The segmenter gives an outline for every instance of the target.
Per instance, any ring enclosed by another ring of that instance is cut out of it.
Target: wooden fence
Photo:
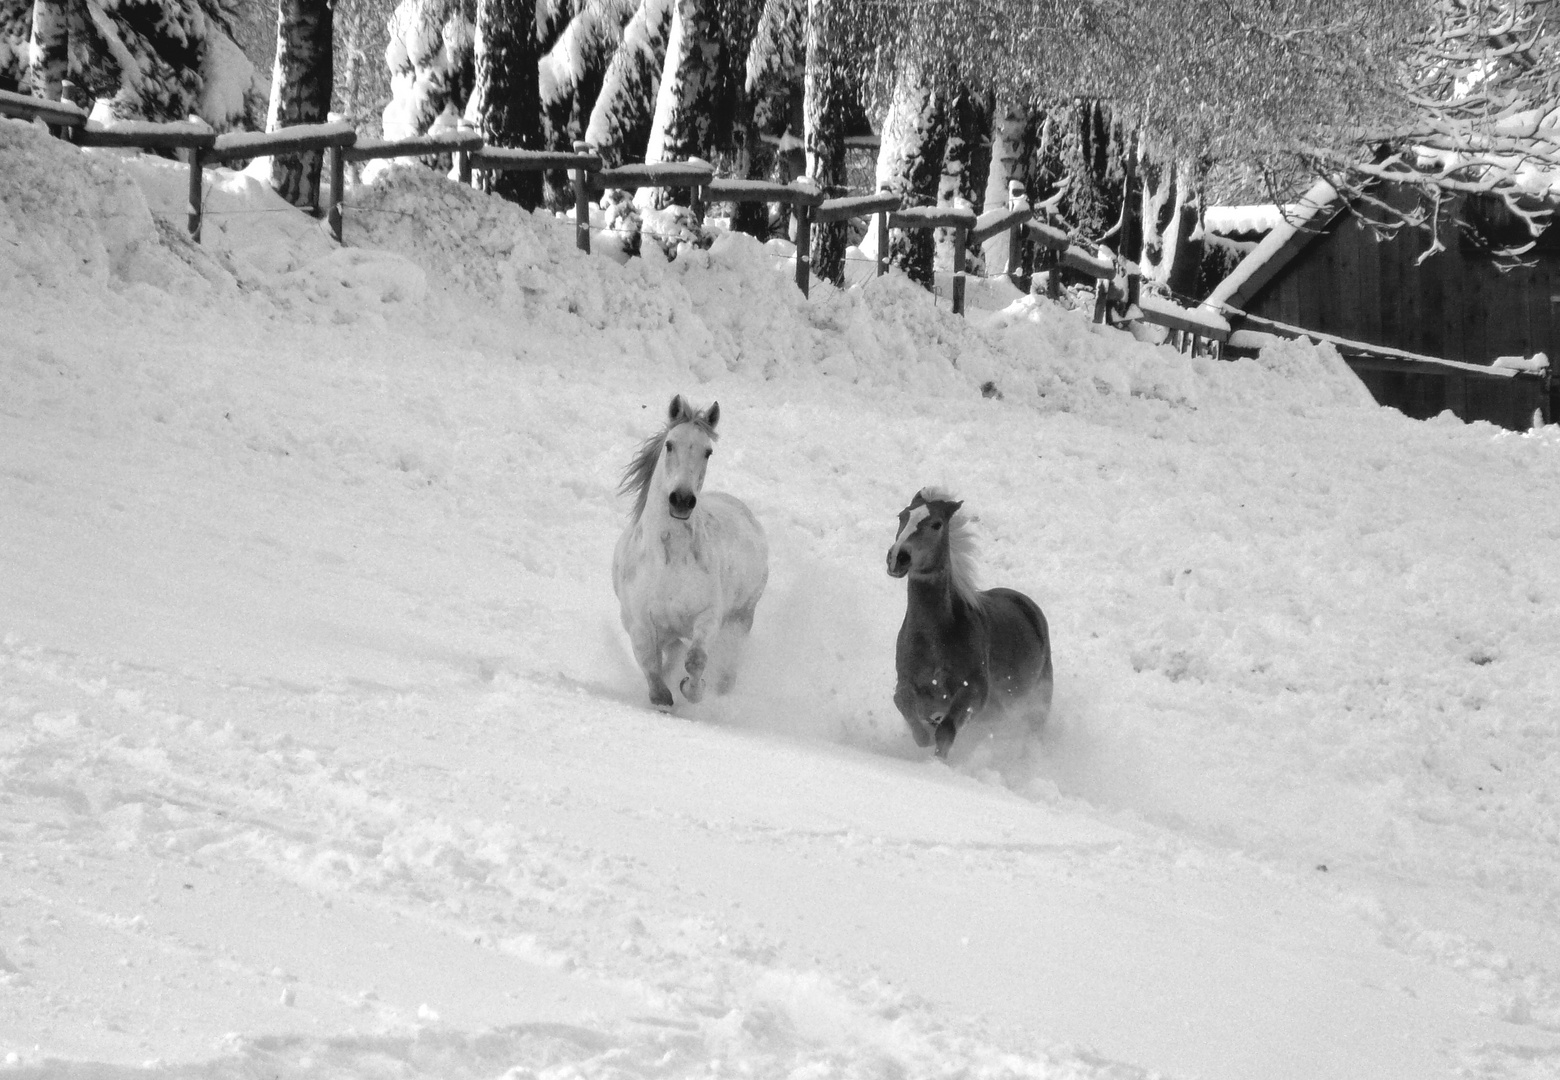
[[[1009,232],[1007,276],[1020,281],[1045,272],[1047,296],[1059,297],[1064,271],[1095,281],[1094,322],[1147,323],[1166,328],[1171,344],[1191,354],[1249,351],[1263,334],[1332,342],[1370,386],[1370,372],[1408,372],[1454,380],[1517,380],[1532,383],[1513,395],[1515,415],[1532,403],[1545,423],[1551,419],[1549,372],[1539,375],[1412,355],[1252,317],[1234,308],[1187,307],[1142,290],[1140,267],[1103,248],[1091,254],[1064,232],[1041,221],[1019,188],[1006,206],[977,215],[965,208],[905,206],[890,192],[830,198],[808,180],[780,183],[716,177],[712,166],[698,161],[607,166],[589,146],[577,142],[573,153],[489,147],[477,131],[461,130],[400,140],[360,139],[348,124],[303,125],[268,133],[215,133],[202,124],[118,122],[109,127],[92,125],[76,105],[0,91],[0,115],[43,121],[56,134],[80,146],[176,150],[182,153],[190,169],[188,231],[198,243],[201,234],[203,169],[261,156],[318,151],[325,153],[327,199],[322,211],[335,241],[341,242],[345,163],[389,158],[451,155],[461,181],[469,184],[475,171],[568,171],[573,181],[576,246],[587,253],[591,248],[590,204],[607,189],[687,188],[690,206],[700,218],[708,202],[784,205],[796,225],[795,283],[805,296],[811,281],[810,226],[869,216],[876,231],[876,275],[887,271],[888,230],[948,229],[953,231],[952,311],[965,312],[967,248]]]

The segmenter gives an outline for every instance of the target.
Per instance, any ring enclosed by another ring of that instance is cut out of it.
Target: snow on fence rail
[[[706,202],[773,203],[788,207],[796,225],[796,283],[805,296],[811,280],[810,225],[871,216],[877,233],[876,274],[887,272],[888,229],[954,229],[953,312],[964,314],[967,248],[1008,231],[1013,235],[1006,274],[1022,273],[1019,253],[1030,245],[1052,254],[1047,294],[1058,297],[1063,266],[1097,280],[1095,322],[1107,321],[1111,300],[1124,301],[1126,316],[1161,325],[1182,336],[1181,345],[1195,350],[1230,339],[1230,325],[1221,315],[1187,308],[1156,297],[1139,296],[1139,268],[1125,260],[1088,253],[1063,232],[1033,219],[1036,211],[1019,188],[1008,205],[977,216],[969,209],[948,207],[904,207],[901,198],[891,192],[828,198],[808,179],[787,184],[717,177],[712,166],[700,161],[606,166],[600,156],[582,142],[572,152],[489,147],[477,131],[457,130],[394,140],[362,138],[347,124],[300,125],[271,132],[217,134],[201,123],[116,122],[106,127],[90,123],[87,114],[75,105],[0,90],[0,115],[44,122],[57,134],[81,146],[181,150],[190,168],[188,233],[200,242],[203,168],[264,156],[319,151],[326,154],[328,196],[324,212],[333,238],[341,242],[345,163],[391,158],[451,155],[461,182],[470,183],[474,171],[570,171],[575,193],[576,244],[584,252],[590,251],[589,205],[592,196],[611,189],[687,188],[694,211],[702,218]]]

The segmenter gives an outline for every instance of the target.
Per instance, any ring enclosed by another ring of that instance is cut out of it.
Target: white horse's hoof
[[[702,700],[704,687],[702,680],[695,682],[686,677],[680,681],[679,687],[684,697],[691,703],[698,703]]]

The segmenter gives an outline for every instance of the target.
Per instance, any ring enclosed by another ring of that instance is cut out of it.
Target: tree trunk
[[[975,93],[962,86],[953,99],[950,114],[950,122],[937,198],[939,206],[968,208],[979,214],[984,210],[986,181],[991,159],[990,135],[992,122],[993,105],[989,95]],[[953,250],[957,229],[938,229],[936,239],[939,262],[951,267],[954,261]],[[1006,206],[1005,194],[993,206]],[[973,272],[984,272],[977,263]]]
[[[540,48],[535,35],[536,0],[478,0],[475,39],[475,91],[467,112],[490,145],[506,148],[542,149],[545,145],[539,85]],[[490,171],[483,174],[483,189],[533,210],[542,204],[542,178],[539,172]]]
[[[1010,105],[995,111],[991,127],[990,160],[983,201],[984,208],[994,208],[1008,205],[1013,183],[1024,185],[1027,197],[1038,199],[1038,193],[1029,191],[1034,142],[1030,135],[1036,128],[1031,123],[1031,110],[1026,106]],[[1001,271],[1008,265],[1012,233],[1005,231],[986,241],[982,248],[982,255],[988,273]]]
[[[67,0],[34,0],[30,45],[30,62],[27,68],[27,78],[33,95],[51,100],[60,100],[69,65],[69,18]]]
[[[907,206],[930,205],[936,198],[947,139],[947,112],[943,96],[926,84],[915,70],[903,69],[899,75],[882,132],[876,174],[879,188],[896,192]],[[890,241],[889,258],[913,279],[930,288],[934,282],[934,244],[931,230],[895,231]]]
[[[647,142],[652,117],[650,103],[656,100],[660,74],[671,29],[673,6],[672,0],[643,0],[624,29],[622,39],[612,58],[586,127],[585,140],[599,152],[608,166],[620,165],[639,156]]]
[[[329,0],[281,0],[278,11],[277,47],[268,119],[268,130],[300,125],[322,123],[328,119],[333,83],[333,17]],[[318,209],[323,152],[315,151],[303,154],[279,155],[272,158],[271,182],[274,189],[292,204]]]
[[[807,12],[805,77],[804,82],[804,141],[807,175],[825,191],[845,184],[845,127],[851,90],[839,51],[842,41],[836,0],[809,0]],[[812,271],[818,276],[837,285],[843,285],[847,224],[842,221],[813,226],[810,241]]]
[[[1184,162],[1160,162],[1145,152],[1139,158],[1138,172],[1141,182],[1141,213],[1142,245],[1138,260],[1143,272],[1143,281],[1156,283],[1172,291],[1190,294],[1197,260],[1187,257],[1187,250],[1196,227],[1198,198],[1196,170]]]

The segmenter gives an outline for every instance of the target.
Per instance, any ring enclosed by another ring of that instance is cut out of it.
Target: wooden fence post
[[[332,144],[328,150],[330,185],[327,218],[332,236],[338,243],[342,243],[344,174],[344,158],[343,149],[340,144]]]
[[[1017,222],[1011,229],[1009,235],[1009,247],[1006,264],[1004,271],[1007,277],[1016,284],[1021,272],[1024,240],[1024,222]],[[1027,201],[1027,189],[1020,181],[1010,181],[1009,194],[1009,208],[1015,207],[1020,201]]]
[[[189,147],[186,153],[189,167],[188,198],[189,204],[187,226],[191,238],[198,244],[201,239],[203,191],[203,180],[202,151],[200,147]]]
[[[875,276],[880,277],[886,275],[889,257],[889,244],[888,211],[882,211],[875,215],[875,226],[877,247],[875,262]]]
[[[796,282],[805,297],[809,295],[810,277],[810,208],[807,204],[799,202],[792,205],[796,227],[796,264],[795,268]]]
[[[455,163],[458,181],[461,185],[470,186],[472,179],[471,151],[460,150],[455,153]]]
[[[581,251],[589,254],[591,250],[590,217],[590,202],[586,177],[586,170],[581,166],[577,166],[571,171],[575,195],[576,246]],[[587,142],[576,140],[573,145],[576,153],[587,153],[591,151]]]
[[[962,227],[954,229],[952,300],[952,310],[955,315],[963,315],[965,307],[966,247],[968,231]]]

